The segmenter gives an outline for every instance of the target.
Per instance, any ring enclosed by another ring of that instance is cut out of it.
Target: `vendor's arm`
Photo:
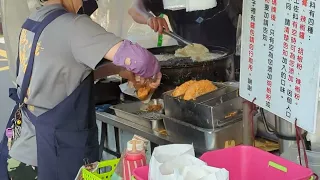
[[[168,25],[165,19],[160,17],[154,17],[154,15],[149,12],[153,10],[149,9],[151,8],[145,7],[151,4],[148,0],[133,0],[133,3],[131,7],[128,11],[129,15],[132,17],[134,21],[140,24],[146,24],[151,27],[154,31],[161,33],[162,33],[163,29],[163,28],[168,31],[169,30]],[[158,12],[156,11],[155,10],[154,14],[158,15]],[[160,0],[160,3],[162,3],[162,0]]]
[[[123,71],[127,69],[117,66],[111,62],[107,63],[104,63],[104,64],[97,67],[94,71],[94,79],[99,79],[103,78],[107,76],[118,74],[122,71]],[[125,79],[129,79],[131,80],[135,77],[134,76],[132,77],[128,77]]]
[[[110,75],[110,72],[114,71],[114,73],[125,69],[133,73],[142,77],[149,78],[155,75],[160,71],[160,67],[158,62],[154,55],[153,55],[148,51],[137,44],[134,44],[129,41],[121,39],[113,34],[106,31],[99,25],[92,21],[89,17],[85,16],[78,16],[74,21],[72,37],[70,42],[72,50],[73,55],[78,62],[83,64],[89,67],[94,70],[98,69],[99,66],[105,65],[105,61],[112,61],[115,66],[112,66],[116,69],[105,71],[106,75]],[[100,71],[99,76],[104,76]],[[116,68],[116,66],[121,67],[123,68]],[[109,66],[105,66],[106,68]],[[108,60],[101,60],[106,59]],[[103,67],[100,68],[104,69]]]

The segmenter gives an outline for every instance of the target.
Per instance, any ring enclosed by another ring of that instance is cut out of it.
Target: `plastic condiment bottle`
[[[132,140],[127,143],[127,147],[126,152],[124,156],[122,161],[123,169],[123,180],[131,180],[131,178],[133,174],[133,170],[139,167],[145,166],[146,164],[146,157],[145,152],[144,145],[143,141],[137,140]]]

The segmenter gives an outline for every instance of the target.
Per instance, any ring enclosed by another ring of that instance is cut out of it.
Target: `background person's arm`
[[[145,4],[143,0],[133,0],[133,3],[131,7],[128,11],[129,15],[132,17],[134,21],[140,24],[147,24],[152,29],[156,32],[162,33],[163,32],[163,28],[168,31],[169,31],[169,28],[167,23],[165,19],[160,17],[156,17],[152,14],[150,13],[148,7],[147,9],[146,4],[151,4],[151,2],[146,3]],[[156,5],[160,3],[163,7],[162,2],[162,0],[159,0]],[[152,12],[156,15],[160,14],[159,13],[157,10],[156,12]],[[144,0],[147,1],[149,0]]]
[[[153,17],[153,15],[148,11],[143,2],[143,0],[133,0],[132,6],[131,7],[128,11],[129,15],[133,18],[134,21],[140,24],[147,24],[148,19]]]

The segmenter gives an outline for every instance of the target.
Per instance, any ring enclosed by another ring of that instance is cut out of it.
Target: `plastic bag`
[[[162,164],[159,168],[160,176],[157,177],[157,179],[165,180],[169,180],[184,179],[182,175],[183,170],[188,166],[201,166],[206,165],[206,163],[200,160],[189,154],[184,154],[182,155],[177,157],[173,159]]]
[[[99,162],[95,162],[95,163],[88,164],[81,167],[78,172],[76,177],[75,180],[83,180],[82,174],[82,170],[85,169],[86,169],[91,172],[93,172],[97,171],[99,166]]]
[[[226,170],[207,166],[205,162],[195,157],[193,153],[193,147],[188,145],[170,145],[166,146],[163,146],[154,151],[149,167],[149,180],[229,180],[229,172]]]
[[[192,165],[194,166],[188,166],[184,168],[180,176],[178,177],[182,180],[229,180],[229,173],[225,168],[221,169],[204,165],[200,166],[196,166]]]
[[[160,166],[165,163],[170,161],[175,158],[186,154],[193,156],[195,156],[194,148],[193,145],[185,144],[170,144],[172,145],[167,145],[156,147],[153,152],[150,162],[149,167],[149,180],[163,180],[162,177],[163,177],[160,171]]]

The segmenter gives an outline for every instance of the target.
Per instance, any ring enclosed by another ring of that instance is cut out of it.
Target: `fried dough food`
[[[149,86],[145,86],[140,88],[137,90],[137,96],[141,101],[142,99],[142,101],[147,99],[151,91],[151,88]]]
[[[206,47],[200,44],[194,43],[192,45],[188,45],[182,48],[176,50],[175,52],[175,56],[178,57],[191,57],[192,60],[197,61],[203,61],[211,59],[211,55],[212,56],[209,51]]]
[[[163,108],[161,104],[153,104],[155,105],[150,105],[147,107],[147,111],[150,112],[154,112],[159,111]]]
[[[201,80],[194,83],[187,89],[187,90],[184,95],[183,99],[186,100],[193,100],[200,96],[205,94],[216,90],[217,88],[211,81],[207,80]]]
[[[184,95],[188,88],[193,84],[197,82],[198,81],[193,80],[189,80],[191,81],[188,81],[177,87],[175,89],[172,94],[173,97],[178,97]]]

